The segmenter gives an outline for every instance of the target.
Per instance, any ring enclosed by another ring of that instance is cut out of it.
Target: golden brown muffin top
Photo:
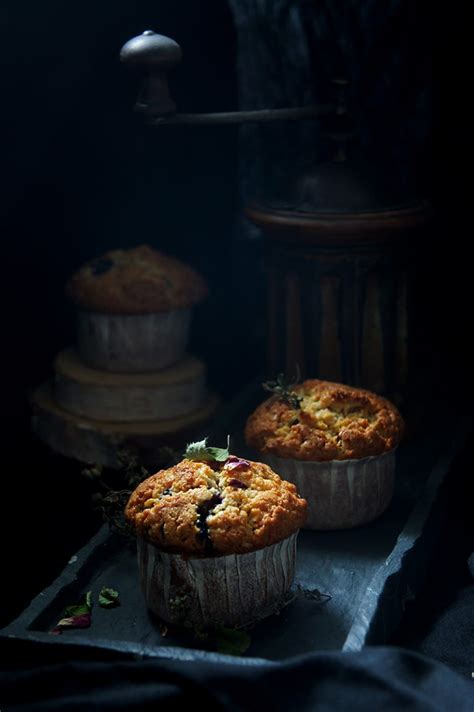
[[[298,530],[305,520],[307,505],[306,501],[298,496],[295,485],[283,480],[267,465],[230,456],[226,462],[208,462],[185,459],[173,467],[158,472],[141,483],[132,494],[125,510],[126,519],[134,526],[136,534],[163,550],[185,555],[204,556],[245,553],[263,548],[286,538]]]
[[[102,256],[90,261],[71,277],[66,288],[67,293],[76,304],[90,311],[121,314],[153,313],[189,307],[203,299],[207,294],[207,287],[202,277],[193,269],[175,258],[163,254],[146,245],[128,249],[110,250]]]
[[[245,431],[246,442],[260,452],[269,453],[284,458],[312,461],[320,461],[354,459],[381,454],[395,447],[402,437],[404,426],[403,419],[395,406],[384,398],[368,391],[341,384],[313,379],[294,386],[290,390],[296,397],[290,404],[276,394],[261,404],[247,420]]]

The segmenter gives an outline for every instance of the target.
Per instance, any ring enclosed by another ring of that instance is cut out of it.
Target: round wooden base
[[[81,360],[74,349],[67,349],[59,353],[55,360],[54,399],[59,406],[72,414],[99,421],[132,422],[167,420],[192,413],[202,406],[206,399],[205,367],[203,363],[194,357],[186,356],[176,364],[163,371],[148,373],[113,373],[92,369]]]
[[[214,395],[209,396],[201,408],[187,415],[164,420],[128,423],[121,423],[106,421],[98,421],[76,416],[62,409],[55,401],[52,383],[48,382],[37,389],[32,396],[33,415],[32,422],[33,430],[39,438],[57,452],[85,463],[97,463],[113,468],[119,468],[117,456],[118,451],[129,448],[138,453],[142,462],[150,471],[154,472],[155,462],[159,460],[157,453],[162,446],[181,448],[198,434],[215,413],[219,399]]]

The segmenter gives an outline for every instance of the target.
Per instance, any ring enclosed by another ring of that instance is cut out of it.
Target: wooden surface
[[[57,356],[54,363],[55,376],[54,381],[54,397],[59,406],[72,414],[96,420],[119,422],[150,421],[166,420],[195,412],[203,405],[206,395],[206,368],[202,362],[190,356],[186,356],[176,364],[160,372],[124,374],[101,371],[89,367],[83,363],[74,349],[66,349]]]
[[[127,423],[120,423],[109,421],[98,421],[76,416],[62,409],[54,400],[52,383],[48,382],[37,389],[32,396],[33,415],[32,426],[36,435],[54,450],[64,455],[86,463],[96,463],[117,468],[117,451],[124,448],[130,448],[138,451],[146,467],[152,468],[157,450],[163,445],[176,445],[180,447],[207,423],[215,413],[219,399],[214,395],[209,395],[201,407],[188,415],[164,420]]]
[[[424,227],[432,216],[432,212],[428,203],[423,202],[392,210],[382,210],[351,213],[309,212],[274,209],[257,205],[250,205],[245,211],[248,218],[264,231],[271,240],[309,245],[326,246],[359,245],[388,242],[392,244],[403,243],[409,233]]]

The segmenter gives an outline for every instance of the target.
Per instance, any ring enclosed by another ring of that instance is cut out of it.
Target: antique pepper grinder
[[[262,230],[267,243],[269,282],[268,333],[268,372],[271,377],[281,370],[293,375],[297,365],[303,376],[334,380],[368,388],[401,401],[409,381],[410,365],[410,309],[414,249],[429,221],[430,209],[426,202],[413,199],[387,184],[351,146],[354,138],[349,114],[346,109],[344,80],[334,80],[335,97],[333,104],[282,109],[204,114],[178,114],[169,94],[166,74],[181,58],[180,48],[173,40],[148,31],[126,43],[121,52],[121,61],[143,74],[142,86],[135,109],[143,113],[150,125],[180,124],[195,125],[307,119],[314,117],[328,117],[326,136],[332,148],[330,159],[315,166],[311,173],[297,177],[276,195],[257,200],[245,210],[247,217]]]

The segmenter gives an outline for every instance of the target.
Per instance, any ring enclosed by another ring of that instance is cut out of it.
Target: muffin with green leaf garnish
[[[284,481],[265,464],[250,461],[231,454],[228,448],[210,448],[205,440],[188,446],[184,459],[175,466],[157,473],[140,484],[132,494],[124,514],[137,533],[141,584],[148,607],[166,622],[202,628],[220,626],[243,626],[274,612],[282,606],[293,579],[297,533],[306,516],[306,501],[299,496],[294,485]]]
[[[402,418],[396,407],[386,399],[369,391],[342,384],[313,379],[297,384],[289,384],[281,374],[276,381],[265,384],[265,388],[274,394],[258,407],[247,420],[245,431],[246,442],[282,477],[296,484],[298,490],[308,501],[307,528],[330,529],[348,528],[368,522],[381,514],[387,507],[392,497],[395,466],[395,450],[401,439],[404,427]]]

